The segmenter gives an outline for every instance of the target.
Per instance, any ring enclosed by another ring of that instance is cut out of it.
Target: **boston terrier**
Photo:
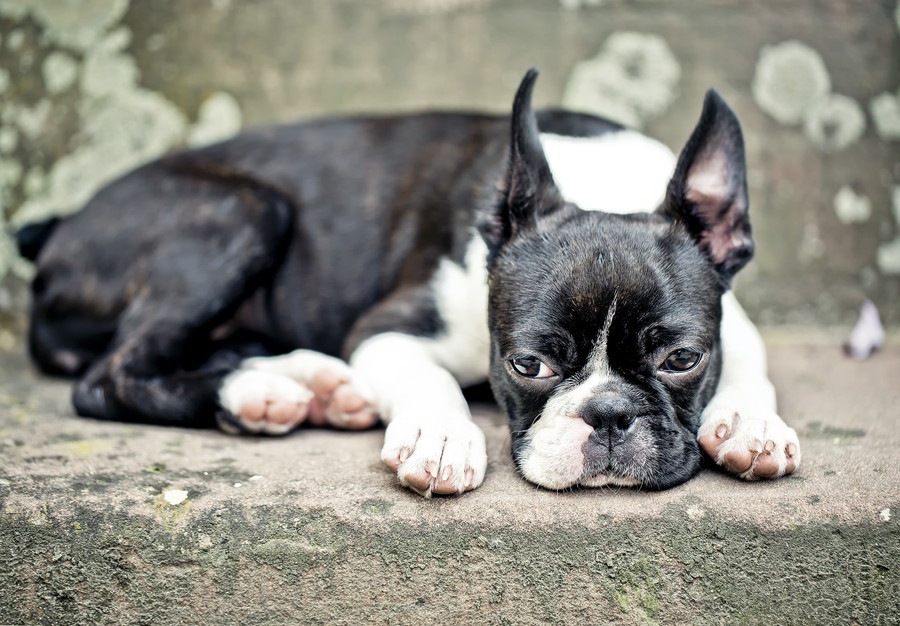
[[[461,493],[481,486],[486,470],[485,442],[460,388],[487,380],[510,422],[512,458],[524,479],[549,490],[612,485],[664,490],[697,474],[703,452],[726,471],[745,479],[775,478],[793,472],[801,461],[797,435],[778,416],[761,338],[729,290],[732,278],[753,256],[743,142],[738,120],[716,91],[708,91],[698,123],[678,158],[655,140],[596,117],[553,110],[533,113],[530,99],[537,74],[533,69],[523,78],[510,117],[451,113],[322,120],[250,131],[226,142],[165,156],[107,185],[74,216],[26,227],[18,235],[21,253],[36,262],[28,347],[36,363],[47,373],[77,377],[72,400],[80,416],[190,426],[217,424],[228,432],[280,435],[304,423],[354,429],[387,423],[382,459],[403,485],[423,495]]]

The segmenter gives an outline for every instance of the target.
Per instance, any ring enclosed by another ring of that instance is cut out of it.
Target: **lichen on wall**
[[[832,80],[822,56],[811,46],[796,40],[789,40],[776,45],[762,47],[756,66],[752,90],[755,101],[762,110],[781,124],[788,126],[801,125],[806,139],[818,150],[824,153],[839,153],[863,140],[867,124],[865,112],[857,100],[849,96],[832,92]],[[834,213],[842,225],[869,222],[875,210],[867,189],[860,181],[852,179],[833,181],[841,185],[833,200]],[[860,287],[867,292],[874,289],[880,276],[900,276],[900,235],[892,240],[871,246],[860,270]],[[869,108],[877,134],[883,140],[900,139],[900,91],[897,95],[882,93],[870,101]],[[818,215],[813,214],[804,226],[798,243],[798,259],[808,266],[826,257],[829,252]],[[881,192],[890,185],[894,172],[884,168],[881,178]],[[900,233],[900,218],[894,225],[895,232]],[[852,171],[853,167],[844,167],[844,171]]]
[[[858,222],[866,222],[871,216],[872,209],[870,199],[863,194],[858,194],[848,185],[844,185],[835,196],[834,201],[834,209],[837,216],[842,223],[847,224]]]
[[[83,0],[79,2],[50,3],[39,0],[13,2],[0,2],[0,19],[14,27],[5,42],[4,66],[0,72],[0,92],[5,98],[0,124],[0,279],[9,274],[27,278],[30,266],[17,257],[9,232],[11,227],[78,210],[102,184],[177,146],[202,144],[231,136],[241,128],[241,107],[233,96],[221,90],[211,94],[200,109],[196,123],[161,93],[142,87],[138,68],[128,49],[133,33],[120,23],[130,4],[128,0]]]
[[[833,152],[841,150],[858,141],[864,133],[866,126],[865,116],[859,104],[853,99],[847,96],[839,94],[829,94],[812,105],[807,112],[804,123],[805,134],[816,147],[826,152]]]
[[[642,128],[645,122],[663,113],[671,104],[677,94],[677,86],[681,76],[681,67],[664,38],[657,35],[632,32],[618,32],[610,36],[595,57],[577,64],[571,73],[562,100],[563,106],[575,110],[596,114],[635,128]]]
[[[801,42],[792,40],[772,46],[766,46],[761,50],[755,71],[752,87],[753,95],[759,107],[779,122],[789,126],[802,124],[806,136],[816,147],[825,152],[836,152],[849,146],[861,139],[866,127],[866,120],[861,107],[852,97],[831,92],[832,81],[822,56],[813,48]]]
[[[799,41],[787,41],[777,45],[763,47],[759,56],[752,85],[753,96],[761,108],[779,122],[786,125],[793,125],[802,122],[808,110],[817,102],[826,96],[831,91],[831,80],[822,58],[816,50]]]
[[[870,112],[874,121],[875,127],[880,137],[886,140],[900,140],[900,89],[895,93],[883,92],[871,100],[869,107]]]
[[[25,295],[9,298],[13,284],[20,294],[31,267],[17,257],[6,228],[55,214],[75,212],[103,182],[167,150],[232,136],[242,125],[355,112],[389,113],[430,108],[507,112],[518,81],[529,66],[542,68],[535,101],[599,114],[647,131],[677,150],[695,123],[703,91],[711,85],[725,93],[744,126],[758,255],[737,284],[752,316],[770,323],[839,323],[855,316],[862,294],[876,300],[889,325],[900,321],[900,286],[890,253],[900,225],[889,217],[891,188],[900,182],[897,151],[900,139],[900,66],[891,61],[899,45],[896,0],[880,3],[796,1],[786,11],[764,11],[759,4],[697,0],[672,11],[669,3],[614,0],[332,0],[270,0],[260,3],[219,0],[137,2],[130,0],[0,0],[0,327],[6,323],[3,311],[24,309]],[[845,194],[833,205],[845,186],[870,202],[869,218]],[[834,298],[833,305],[821,306],[823,292]]]

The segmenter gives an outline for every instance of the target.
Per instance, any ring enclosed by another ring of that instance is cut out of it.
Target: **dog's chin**
[[[612,470],[602,471],[584,471],[578,476],[555,473],[551,471],[544,474],[534,471],[534,465],[529,465],[527,461],[519,466],[523,475],[529,482],[546,489],[558,491],[577,488],[601,488],[605,487],[618,488],[639,488],[643,487],[642,481],[635,477],[616,474]]]
[[[611,471],[605,471],[597,472],[587,471],[576,477],[550,473],[542,475],[533,471],[528,471],[527,464],[520,466],[520,472],[525,479],[538,486],[549,490],[560,491],[579,488],[630,488],[640,490],[657,491],[672,488],[684,483],[696,473],[699,468],[699,460],[694,468],[692,463],[688,463],[684,466],[685,471],[649,478],[641,478],[617,474]]]

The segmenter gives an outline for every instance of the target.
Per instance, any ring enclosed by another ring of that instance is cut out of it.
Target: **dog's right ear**
[[[532,92],[539,72],[532,68],[525,75],[516,93],[511,120],[511,142],[506,173],[499,200],[481,222],[480,230],[492,253],[524,231],[534,228],[540,218],[554,212],[565,204],[554,181],[541,144],[536,118],[531,105]]]

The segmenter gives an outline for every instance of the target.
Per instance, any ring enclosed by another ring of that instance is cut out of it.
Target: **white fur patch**
[[[450,371],[462,385],[477,383],[487,379],[489,363],[489,338],[487,316],[488,290],[486,265],[487,246],[477,232],[473,231],[465,259],[465,267],[461,266],[447,259],[443,259],[432,283],[435,293],[437,306],[447,331],[430,341],[426,347],[438,363]]]
[[[585,210],[594,210],[620,214],[654,211],[661,203],[676,163],[675,155],[663,144],[635,131],[624,130],[594,137],[580,138],[549,134],[541,134],[541,141],[554,178],[565,199],[576,204]]]
[[[351,365],[372,387],[380,416],[388,424],[382,455],[384,462],[396,470],[401,483],[428,497],[433,493],[461,492],[479,486],[483,480],[487,462],[483,432],[471,422],[469,410],[459,386],[481,382],[487,379],[489,366],[489,338],[487,318],[488,287],[486,265],[487,247],[477,232],[473,231],[463,266],[443,258],[431,284],[444,329],[437,337],[416,337],[399,333],[385,333],[364,341],[351,356]]]
[[[468,407],[458,384],[451,373],[441,365],[435,354],[435,346],[442,345],[439,340],[396,333],[383,333],[367,339],[353,353],[349,362],[354,371],[368,382],[374,395],[377,408],[384,421],[389,422],[401,415],[408,416],[421,415],[421,419],[469,419]]]
[[[597,366],[587,379],[578,385],[552,395],[544,407],[538,419],[530,426],[526,435],[526,444],[521,451],[520,466],[525,477],[536,484],[553,489],[562,489],[578,483],[584,472],[584,462],[583,447],[594,428],[582,419],[580,410],[588,400],[596,395],[597,391],[608,379],[608,370]]]
[[[320,371],[326,368],[333,372],[335,376],[342,376],[349,379],[352,374],[350,367],[343,360],[310,350],[299,349],[283,355],[272,357],[258,357],[246,359],[241,363],[241,368],[262,371],[282,375],[302,383],[307,383]]]

